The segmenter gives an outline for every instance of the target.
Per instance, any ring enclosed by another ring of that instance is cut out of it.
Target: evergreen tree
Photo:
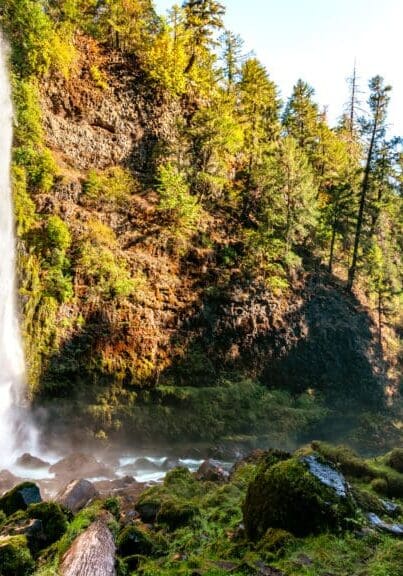
[[[370,117],[362,121],[363,133],[368,142],[367,154],[365,168],[361,188],[359,207],[357,216],[352,261],[348,275],[347,290],[352,291],[355,278],[365,214],[367,195],[370,188],[371,178],[374,172],[374,167],[378,158],[380,146],[383,140],[385,132],[387,109],[389,101],[389,91],[392,89],[388,86],[384,86],[383,80],[379,75],[370,80],[369,86],[371,91],[369,99]]]

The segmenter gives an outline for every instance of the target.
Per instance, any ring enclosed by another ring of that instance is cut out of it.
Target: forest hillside
[[[284,445],[313,437],[342,439],[374,453],[401,441],[402,420],[399,372],[401,319],[402,178],[403,158],[400,138],[393,138],[386,129],[390,88],[379,75],[369,80],[367,113],[358,110],[356,71],[346,89],[346,108],[336,126],[330,126],[311,86],[297,77],[292,94],[283,102],[270,74],[256,57],[244,53],[241,39],[223,26],[224,7],[216,0],[187,1],[162,18],[149,0],[2,0],[0,10],[0,25],[9,41],[15,111],[13,179],[19,254],[19,294],[31,397],[44,426],[85,430],[88,437],[135,437],[141,441],[216,440],[229,437],[242,442]]]

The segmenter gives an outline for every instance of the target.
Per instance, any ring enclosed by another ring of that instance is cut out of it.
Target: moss
[[[403,448],[394,448],[390,453],[388,457],[388,463],[391,468],[398,472],[403,474]]]
[[[381,515],[385,512],[385,508],[381,500],[374,494],[368,490],[355,487],[353,489],[353,495],[357,504],[362,511],[369,512],[373,512],[379,515]],[[375,479],[372,483],[376,482]]]
[[[38,543],[36,543],[36,549],[43,548],[59,540],[67,530],[68,525],[65,514],[63,512],[59,504],[52,502],[41,502],[43,503],[33,504],[29,506],[26,513],[28,517],[41,520],[44,534],[45,535],[38,548]]]
[[[8,517],[19,510],[26,510],[30,504],[42,502],[39,489],[33,482],[25,482],[18,485],[9,491],[0,498],[0,508]]]
[[[27,539],[23,536],[12,536],[4,538],[0,538],[0,572],[2,576],[27,576],[33,572],[35,565],[27,545]]]
[[[373,478],[376,474],[374,470],[350,448],[344,445],[334,446],[324,442],[315,441],[311,443],[311,447],[329,461],[337,464],[345,475],[354,478]]]
[[[178,498],[171,498],[163,501],[159,509],[157,517],[158,522],[166,525],[170,530],[174,530],[182,526],[184,526],[192,522],[200,511],[198,509],[194,504],[186,502]]]
[[[294,536],[285,530],[279,529],[269,528],[261,539],[258,544],[257,549],[262,558],[269,562],[272,559],[285,553],[285,546],[294,540]]]
[[[154,544],[149,534],[144,528],[138,525],[131,525],[122,530],[117,539],[117,549],[119,556],[126,557],[137,555],[143,555],[147,556],[152,554],[155,548]]]
[[[281,528],[299,536],[322,532],[328,529],[338,529],[342,525],[344,518],[351,516],[353,512],[353,504],[349,497],[340,497],[336,495],[335,491],[323,484],[309,472],[306,465],[297,459],[291,459],[276,464],[266,469],[261,469],[255,480],[249,486],[243,510],[245,527],[248,535],[251,539],[256,539],[262,536],[268,528]]]
[[[388,492],[388,484],[385,478],[376,478],[371,481],[371,487],[376,493],[387,496]]]

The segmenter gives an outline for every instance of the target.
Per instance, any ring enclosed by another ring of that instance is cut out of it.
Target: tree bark
[[[115,561],[115,553],[116,549],[112,534],[106,524],[106,519],[101,518],[95,521],[79,536],[75,540],[70,548],[63,557],[60,572],[62,576],[116,576]]]

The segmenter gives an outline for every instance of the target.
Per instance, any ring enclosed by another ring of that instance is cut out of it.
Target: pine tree
[[[369,86],[371,91],[369,99],[369,104],[371,115],[369,119],[362,121],[364,135],[368,140],[368,146],[366,162],[361,188],[359,207],[357,217],[352,262],[349,270],[347,288],[351,292],[354,283],[356,272],[364,220],[367,196],[370,187],[371,177],[374,171],[374,165],[379,153],[379,148],[385,133],[386,118],[389,99],[390,86],[384,86],[383,80],[379,75],[370,80]]]

